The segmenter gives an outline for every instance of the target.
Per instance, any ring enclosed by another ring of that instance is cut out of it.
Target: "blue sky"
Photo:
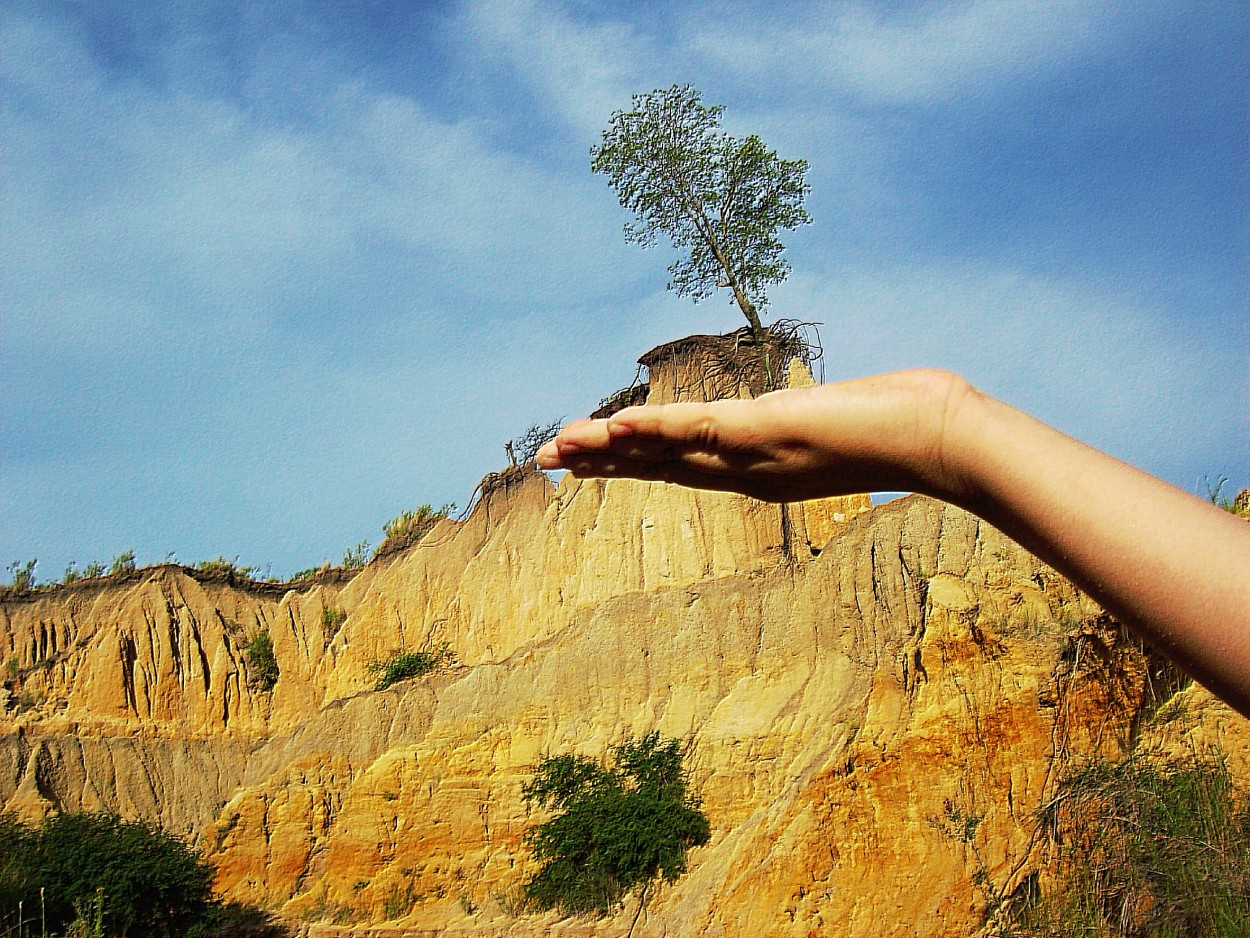
[[[0,305],[0,564],[38,558],[41,581],[133,548],[140,563],[229,557],[281,576],[340,556],[361,539],[377,544],[385,520],[422,503],[466,502],[480,477],[507,464],[502,444],[534,422],[581,415],[632,378],[641,352],[684,334],[737,329],[741,317],[723,297],[696,305],[665,292],[668,248],[642,251],[621,236],[625,215],[604,179],[589,173],[589,147],[631,94],[688,81],[725,108],[727,130],[758,134],[784,158],[809,160],[813,224],[787,237],[793,276],[770,294],[772,316],[821,321],[827,381],[921,365],[954,368],[991,393],[1190,491],[1223,474],[1230,490],[1250,484],[1250,172],[1250,17],[1241,3],[949,0],[915,3],[594,3],[588,2],[88,3],[0,1],[0,140],[4,140]]]

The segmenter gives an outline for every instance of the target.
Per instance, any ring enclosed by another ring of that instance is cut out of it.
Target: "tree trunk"
[[[756,342],[762,347],[767,337],[767,333],[762,324],[754,305],[740,287],[735,283],[732,287],[735,299],[749,324]]]

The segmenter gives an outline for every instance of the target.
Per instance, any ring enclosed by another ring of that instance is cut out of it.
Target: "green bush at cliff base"
[[[262,910],[235,903],[224,903],[213,897],[214,867],[187,844],[146,821],[125,821],[109,814],[73,813],[49,816],[38,828],[21,825],[10,815],[0,815],[0,936],[69,935],[94,936],[186,936],[190,938],[281,938],[289,933]]]
[[[25,828],[9,817],[0,822],[0,926],[21,926],[16,920],[19,901],[24,911],[26,933],[30,933],[32,920],[39,924],[40,913],[46,914],[48,931],[60,934],[85,910],[95,907],[106,934],[181,935],[204,918],[212,905],[213,866],[176,838],[142,822],[127,822],[107,814],[63,814],[50,817],[38,828]]]
[[[565,913],[607,915],[619,907],[626,895],[641,886],[643,903],[648,889],[658,878],[671,882],[685,872],[688,848],[707,843],[711,831],[697,799],[689,793],[681,744],[676,740],[665,741],[654,731],[638,741],[628,740],[613,750],[614,762],[610,767],[585,757],[566,755],[545,758],[536,768],[535,778],[523,787],[526,803],[559,810],[557,816],[529,831],[525,837],[542,869],[523,887],[525,905],[538,909],[557,908]]]
[[[1026,938],[1055,935],[1114,936],[1165,938],[1198,935],[1220,938],[1245,938],[1250,917],[1250,793],[1235,789],[1221,753],[1196,750],[1182,760],[1162,765],[1137,756],[1116,764],[1100,761],[1066,779],[1040,820],[1056,852],[1058,881],[1015,913],[1010,935]]]

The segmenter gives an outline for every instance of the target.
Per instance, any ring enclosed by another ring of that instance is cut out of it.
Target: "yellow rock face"
[[[741,498],[631,482],[560,482],[530,472],[487,494],[465,522],[443,521],[418,546],[369,566],[350,582],[275,592],[203,581],[173,566],[3,602],[0,655],[15,660],[0,750],[0,803],[33,818],[50,809],[104,809],[153,818],[196,839],[217,865],[222,892],[310,923],[312,935],[621,935],[638,912],[634,896],[616,918],[581,923],[514,913],[516,892],[532,869],[522,835],[539,817],[527,815],[520,791],[540,756],[567,752],[599,757],[624,738],[653,730],[691,740],[691,775],[714,833],[710,844],[691,852],[689,874],[651,895],[635,935],[967,935],[979,928],[989,900],[1009,894],[1033,867],[1031,820],[1065,766],[1086,755],[1120,753],[1149,721],[1148,661],[1135,644],[1068,583],[990,527],[955,509],[913,496],[872,510],[864,501],[795,510],[805,549],[783,554],[780,509]],[[450,669],[375,692],[367,665],[396,649],[430,648],[445,641],[458,657]],[[258,630],[268,628],[282,674],[270,693],[250,680],[244,648]],[[1183,702],[1231,745],[1245,746],[1244,722],[1192,687]],[[1160,729],[1158,746],[1183,744]]]

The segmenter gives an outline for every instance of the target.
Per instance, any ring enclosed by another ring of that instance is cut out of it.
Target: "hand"
[[[808,388],[777,391],[755,399],[629,407],[606,419],[573,422],[538,452],[538,464],[545,469],[567,468],[577,477],[624,477],[740,493],[768,501],[793,501],[871,491],[921,491],[936,495],[951,494],[960,484],[943,462],[943,434],[949,410],[973,390],[964,381],[951,373],[921,370]]]

